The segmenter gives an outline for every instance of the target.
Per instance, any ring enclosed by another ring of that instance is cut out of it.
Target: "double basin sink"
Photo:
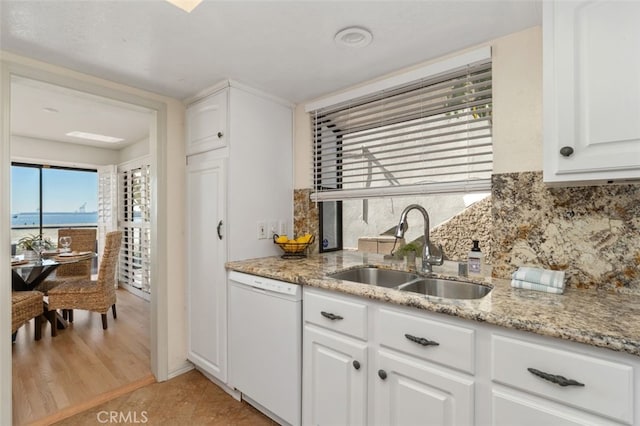
[[[427,277],[421,276],[415,273],[371,267],[359,267],[326,275],[331,278],[405,291],[444,298],[451,299],[479,299],[485,296],[491,291],[491,287],[475,283],[462,281]]]

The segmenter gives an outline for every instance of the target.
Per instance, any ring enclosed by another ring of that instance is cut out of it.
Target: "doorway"
[[[11,117],[11,84],[13,79],[29,79],[69,90],[74,90],[89,97],[99,97],[109,102],[125,104],[133,109],[146,110],[150,113],[149,134],[149,152],[151,159],[151,191],[154,201],[151,206],[151,215],[155,220],[150,228],[152,243],[150,249],[152,270],[155,286],[150,305],[150,362],[151,370],[158,381],[166,380],[168,375],[167,350],[167,321],[159,313],[159,306],[164,306],[167,298],[166,271],[166,264],[157,261],[163,248],[163,238],[158,238],[158,234],[167,232],[161,225],[165,223],[166,212],[156,207],[163,204],[166,192],[166,167],[163,154],[166,148],[166,107],[164,103],[86,81],[48,72],[12,62],[4,61],[2,65],[2,101],[0,111],[3,118]],[[11,140],[11,127],[9,119],[3,119],[0,146],[0,183],[2,190],[0,204],[0,235],[7,244],[0,244],[0,256],[7,258],[10,254],[10,177],[9,172],[12,155]],[[0,404],[3,408],[0,415],[0,423],[6,424],[11,421],[11,352],[10,346],[0,345]],[[2,290],[0,324],[7,331],[10,318],[10,292],[9,269],[4,263],[0,263],[0,292]],[[4,336],[6,342],[9,336]]]

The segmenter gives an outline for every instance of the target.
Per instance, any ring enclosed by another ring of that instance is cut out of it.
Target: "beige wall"
[[[165,252],[159,254],[159,258],[167,260],[166,279],[168,285],[167,306],[157,306],[161,313],[166,313],[166,321],[168,325],[168,333],[167,350],[169,375],[187,368],[186,353],[185,275],[184,256],[184,203],[183,190],[185,182],[184,119],[185,108],[182,101],[73,71],[5,52],[0,52],[0,59],[33,69],[44,74],[49,74],[93,85],[149,100],[166,104],[167,108],[167,123],[166,127],[167,147],[162,160],[166,161],[166,205],[159,205],[157,210],[164,209],[167,221],[166,226],[160,229],[158,237],[166,248]]]
[[[494,173],[500,173],[542,170],[542,39],[541,26],[532,28],[497,39],[479,46],[475,46],[469,50],[488,45],[492,46],[493,76],[493,102],[494,108],[493,119]],[[294,156],[294,189],[311,188],[312,184],[311,128],[308,115],[304,110],[304,104],[298,104],[295,111]],[[383,79],[444,59],[444,57],[433,61],[424,62],[413,67],[397,71],[375,80]],[[463,52],[455,52],[445,57],[454,56]],[[332,96],[343,91],[326,95]],[[369,81],[362,84],[367,84],[374,81]]]
[[[149,138],[145,138],[118,151],[119,156],[118,157],[119,160],[118,163],[122,163],[140,158],[150,154]]]

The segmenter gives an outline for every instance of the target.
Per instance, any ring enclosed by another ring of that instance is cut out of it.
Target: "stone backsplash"
[[[550,188],[543,183],[541,172],[495,174],[492,179],[492,192],[493,248],[492,257],[493,277],[508,278],[517,267],[526,265],[566,271],[567,285],[573,287],[640,293],[640,185],[617,185],[584,187]]]
[[[488,197],[473,204],[452,218],[432,229],[431,228],[430,238],[434,243],[442,245],[446,259],[461,262],[466,262],[473,240],[479,240],[479,245],[487,263],[491,263],[492,253],[492,244],[491,240],[492,236],[491,213],[492,204],[491,197]]]
[[[618,185],[583,187],[551,188],[543,183],[541,172],[494,174],[492,181],[492,195],[472,206],[445,223],[432,230],[431,237],[434,242],[443,246],[447,259],[465,261],[472,240],[477,238],[495,277],[510,279],[511,273],[521,266],[532,266],[566,271],[567,286],[586,289],[597,289],[640,294],[640,185]],[[294,230],[296,235],[308,232],[319,235],[318,211],[316,203],[310,201],[310,189],[294,190]],[[319,245],[314,244],[314,253]]]
[[[297,236],[309,233],[319,239],[319,210],[317,205],[318,204],[310,200],[311,189],[294,189],[294,236]],[[319,249],[319,244],[317,242],[313,244],[308,249],[310,253],[318,253]]]

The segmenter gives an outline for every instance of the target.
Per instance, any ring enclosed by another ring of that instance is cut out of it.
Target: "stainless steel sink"
[[[433,278],[424,278],[416,280],[397,286],[397,290],[411,292],[450,299],[478,299],[484,297],[490,292],[492,288],[484,285],[466,282],[452,280]]]
[[[338,279],[377,286],[389,288],[399,287],[398,286],[420,278],[420,276],[414,273],[370,267],[362,267],[338,272],[327,275],[328,277]]]

